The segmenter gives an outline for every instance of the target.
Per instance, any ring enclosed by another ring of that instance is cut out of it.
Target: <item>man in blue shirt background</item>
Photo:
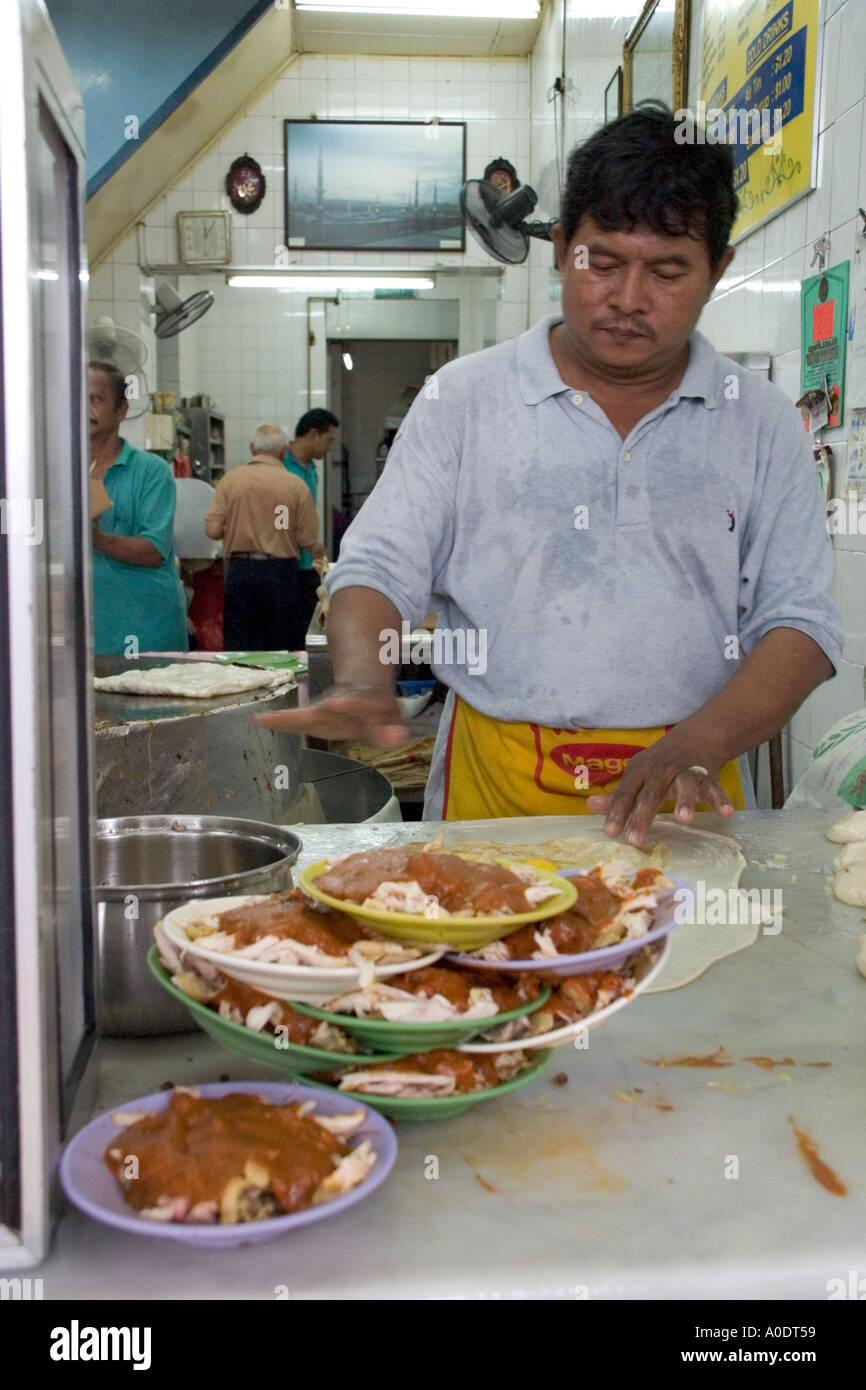
[[[135,448],[120,436],[119,429],[128,412],[123,376],[110,363],[90,362],[89,374],[90,478],[102,481],[112,506],[92,522],[92,568],[94,652],[132,656],[145,651],[187,651],[189,646],[186,616],[186,597],[176,570],[173,548],[173,529],[176,495],[174,478],[168,464],[157,455]]]
[[[307,412],[299,419],[284,462],[285,467],[307,484],[316,504],[318,477],[315,461],[324,458],[332,444],[340,421],[333,413],[323,408],[316,408]],[[320,578],[313,568],[313,559],[327,554],[324,545],[320,544],[312,549],[301,549],[298,568],[300,614],[306,631],[316,605],[316,592]]]

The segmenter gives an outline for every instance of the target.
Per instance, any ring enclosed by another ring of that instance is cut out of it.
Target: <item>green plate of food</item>
[[[457,1116],[480,1102],[505,1096],[538,1077],[550,1061],[552,1050],[539,1051],[529,1055],[513,1052],[480,1056],[445,1050],[432,1051],[361,1067],[354,1064],[329,1073],[307,1074],[304,1078],[309,1084],[337,1092],[377,1110],[394,1120],[409,1122],[433,1122]]]
[[[175,983],[161,962],[158,949],[155,944],[148,952],[147,961],[152,974],[163,988],[186,1007],[198,1025],[223,1047],[259,1064],[291,1077],[301,1076],[313,1069],[332,1066],[363,1065],[395,1060],[395,1052],[389,1051],[372,1053],[323,1047],[292,1041],[292,1034],[348,1043],[348,1039],[331,1029],[319,1027],[311,1019],[302,1019],[292,1006],[272,999],[233,981],[226,982],[220,992],[228,996],[237,1017],[250,1016],[251,1009],[267,1010],[270,1004],[276,1007],[270,1011],[276,1019],[276,1008],[280,1010],[278,1022],[266,1022],[261,1032],[243,1022],[222,1016],[214,1005],[217,995],[209,1004],[193,998]]]
[[[366,988],[350,992],[332,1001],[330,1010],[299,1003],[292,1006],[298,1013],[337,1029],[374,1051],[392,1053],[419,1053],[432,1049],[457,1047],[494,1028],[528,1017],[546,1004],[552,991],[533,976],[517,981],[488,976],[466,969],[433,966],[395,976],[387,982],[376,982]]]

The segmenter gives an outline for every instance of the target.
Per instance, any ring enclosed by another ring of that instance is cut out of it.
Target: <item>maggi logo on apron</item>
[[[621,778],[630,759],[642,750],[645,745],[599,742],[587,741],[558,744],[548,749],[547,755],[556,768],[570,777],[574,786],[578,787],[583,780],[598,793],[598,789],[613,779]],[[559,735],[562,731],[546,729],[536,725],[531,725],[537,736],[544,742],[546,735]]]
[[[446,756],[443,818],[450,820],[536,815],[587,814],[586,798],[613,792],[633,757],[652,745],[668,731],[663,725],[641,729],[560,729],[525,722],[507,723],[481,713],[456,696]],[[743,810],[745,803],[737,761],[727,764],[720,775],[721,784],[735,808]],[[673,810],[672,801],[661,809]]]

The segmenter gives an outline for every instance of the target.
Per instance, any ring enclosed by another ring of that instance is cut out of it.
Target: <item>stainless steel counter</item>
[[[784,889],[784,928],[719,963],[684,989],[640,999],[591,1033],[587,1050],[559,1049],[543,1076],[523,1090],[439,1125],[398,1125],[400,1152],[394,1173],[373,1197],[342,1215],[269,1245],[205,1256],[122,1235],[70,1210],[60,1222],[52,1254],[40,1269],[46,1298],[273,1299],[278,1286],[288,1286],[290,1298],[752,1298],[827,1298],[827,1281],[866,1274],[866,983],[854,966],[864,913],[828,897],[824,880],[835,849],[824,837],[832,812],[739,812],[730,823],[705,813],[694,823],[737,837],[749,863],[742,885]],[[163,1083],[274,1077],[198,1036],[102,1044],[97,1110],[146,1093]],[[307,829],[301,866],[331,851],[398,841],[439,827],[412,825],[320,826]],[[821,1156],[848,1186],[848,1196],[834,1196],[815,1180],[800,1154],[789,1117],[818,1144]],[[723,1046],[733,1065],[716,1068],[657,1068],[650,1061],[711,1053]],[[548,838],[556,822],[507,822],[513,838]],[[757,867],[782,850],[791,857],[782,870]],[[765,1069],[743,1058],[792,1059],[792,1063]],[[599,825],[583,818],[569,823],[573,834]],[[436,1156],[439,1177],[426,1177]]]
[[[95,697],[96,798],[98,815],[103,819],[136,814],[221,814],[289,825],[299,819],[305,791],[300,773],[301,740],[298,735],[261,728],[252,717],[256,713],[297,707],[298,687],[256,690],[208,699],[120,695],[97,691]],[[126,671],[130,664],[122,657],[96,656],[95,671],[99,677]],[[148,668],[170,665],[176,658],[147,657],[141,663]]]

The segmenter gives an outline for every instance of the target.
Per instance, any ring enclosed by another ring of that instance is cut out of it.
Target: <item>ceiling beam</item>
[[[87,202],[86,221],[88,256],[91,270],[96,270],[126,236],[219,142],[234,125],[299,58],[293,43],[293,10],[274,5],[258,20],[237,45]]]

